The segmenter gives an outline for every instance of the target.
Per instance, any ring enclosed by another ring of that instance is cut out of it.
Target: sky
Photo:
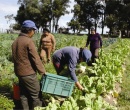
[[[3,30],[9,29],[9,23],[7,23],[7,19],[5,19],[5,16],[8,15],[14,14],[14,17],[17,13],[18,8],[19,10],[19,5],[17,4],[17,0],[1,0],[0,3],[0,31]],[[14,21],[11,22],[14,23]]]
[[[12,13],[15,17],[17,15],[17,11],[18,11],[20,5],[16,3],[19,1],[17,0],[1,0],[0,3],[0,31],[4,30],[9,29],[9,25],[12,23],[16,23],[15,22],[14,20],[8,23],[7,24],[7,19],[5,19],[6,14],[7,15],[11,15]],[[73,16],[73,14],[71,13],[67,14],[66,15],[61,17],[59,21],[59,26],[66,27],[67,27],[66,23],[70,21]],[[71,0],[70,5],[70,6],[68,9],[70,12],[71,10],[72,9],[74,4],[74,0]]]
[[[6,14],[7,15],[11,15],[12,13],[15,17],[17,15],[17,11],[18,11],[20,5],[16,2],[18,2],[18,0],[1,0],[0,3],[0,32],[6,31],[6,29],[9,29],[9,25],[12,23],[16,23],[15,22],[14,20],[10,22],[7,22],[7,19],[5,19]],[[74,14],[70,13],[68,14],[67,14],[61,17],[59,21],[59,26],[62,27],[67,27],[67,22],[69,22],[73,16],[73,15]],[[70,0],[71,2],[70,3],[70,7],[67,9],[71,12],[71,8],[72,10],[75,3],[74,4],[74,0]],[[99,28],[98,31],[101,31]]]

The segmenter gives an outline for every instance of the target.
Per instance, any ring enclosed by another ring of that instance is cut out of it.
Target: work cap
[[[25,20],[22,25],[22,27],[32,28],[36,30],[37,30],[37,28],[34,22],[30,20]]]
[[[91,50],[85,49],[83,49],[82,53],[82,57],[85,62],[88,63],[91,59],[92,55],[90,51]]]

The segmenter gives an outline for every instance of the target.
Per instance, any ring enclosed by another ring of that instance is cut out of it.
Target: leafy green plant
[[[66,98],[66,100],[61,105],[51,96],[46,95],[47,99],[49,99],[50,103],[45,107],[38,107],[34,109],[37,110],[74,110],[99,110],[103,109],[108,110],[116,110],[116,108],[103,101],[102,97],[101,96],[102,94],[106,94],[110,91],[112,90],[114,91],[115,82],[122,82],[122,76],[124,69],[123,71],[122,65],[124,61],[124,60],[129,53],[130,49],[129,47],[130,41],[126,39],[121,39],[119,40],[114,38],[111,38],[103,40],[103,49],[100,53],[100,58],[95,61],[97,62],[93,64],[93,67],[89,67],[85,64],[83,62],[80,66],[85,66],[86,68],[85,72],[81,73],[83,74],[78,75],[79,82],[83,85],[85,89],[83,92],[74,87],[72,97]],[[17,82],[17,79],[13,71],[13,65],[10,59],[11,53],[11,44],[16,37],[16,35],[15,35],[11,37],[6,37],[2,36],[0,39],[2,42],[0,45],[0,53],[1,51],[0,58],[0,78],[1,80],[0,85],[1,87],[8,86],[8,89],[11,89],[14,82]],[[75,36],[69,35],[55,34],[56,42],[57,43],[56,48],[57,49],[64,48],[62,47],[69,46],[84,47],[86,42],[86,36]],[[56,73],[52,63],[45,65],[47,72],[52,73]],[[37,35],[33,38],[38,48],[40,37],[40,36],[36,37]],[[10,101],[6,99],[6,101],[9,101],[10,105],[14,106],[12,102],[11,104]]]
[[[14,106],[14,105],[13,101],[4,96],[0,94],[0,109],[3,110],[3,109],[6,110],[13,110]]]

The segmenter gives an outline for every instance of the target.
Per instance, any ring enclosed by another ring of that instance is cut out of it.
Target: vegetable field
[[[114,105],[108,103],[105,99],[108,95],[110,95],[114,98],[118,98],[119,92],[116,88],[117,83],[121,85],[122,83],[122,79],[125,69],[124,65],[125,61],[125,60],[130,53],[130,40],[128,39],[107,38],[103,38],[103,47],[100,51],[100,58],[94,63],[92,67],[88,67],[85,63],[81,63],[80,65],[77,65],[77,70],[82,64],[82,66],[86,66],[85,72],[82,73],[78,75],[79,82],[84,86],[85,90],[83,92],[79,90],[75,87],[71,96],[71,97],[66,98],[62,98],[65,100],[61,101],[60,101],[53,95],[43,93],[43,100],[46,101],[46,102],[43,107],[36,107],[35,110],[117,110],[116,100],[114,100]],[[14,73],[13,70],[13,65],[11,55],[11,45],[14,40],[17,36],[18,35],[12,34],[13,35],[7,34],[0,34],[0,42],[1,40],[0,47],[0,109],[12,110],[15,106],[12,95],[13,91],[12,89],[13,83],[17,83],[17,78]],[[57,45],[56,44],[56,49],[59,49],[66,46],[69,46],[84,47],[86,42],[87,36],[79,36],[69,35],[55,34],[56,41]],[[45,65],[46,71],[50,73],[56,73],[52,64],[52,63]],[[40,38],[40,34],[36,34],[33,38],[36,45],[36,47],[38,47]],[[40,80],[40,75],[38,75],[38,76]]]

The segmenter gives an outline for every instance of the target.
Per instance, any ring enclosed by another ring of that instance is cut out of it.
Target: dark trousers
[[[63,62],[65,61],[63,61],[57,57],[53,56],[52,61],[53,63],[53,67],[54,66],[57,73],[57,74],[61,74],[60,73],[64,68],[65,64]]]
[[[95,59],[99,57],[98,52],[99,54],[99,48],[93,49],[90,48],[90,50],[92,54],[92,58],[91,59],[92,63],[95,63]]]
[[[25,76],[23,77],[19,77],[19,83],[20,91],[20,95],[21,103],[23,110],[28,110],[33,109],[31,110],[35,109],[33,108],[37,106],[42,106],[42,102],[41,102],[39,97],[40,89],[40,85],[38,80],[36,74],[32,74],[32,75]],[[30,105],[32,106],[30,107],[29,108],[29,103],[32,103]]]

